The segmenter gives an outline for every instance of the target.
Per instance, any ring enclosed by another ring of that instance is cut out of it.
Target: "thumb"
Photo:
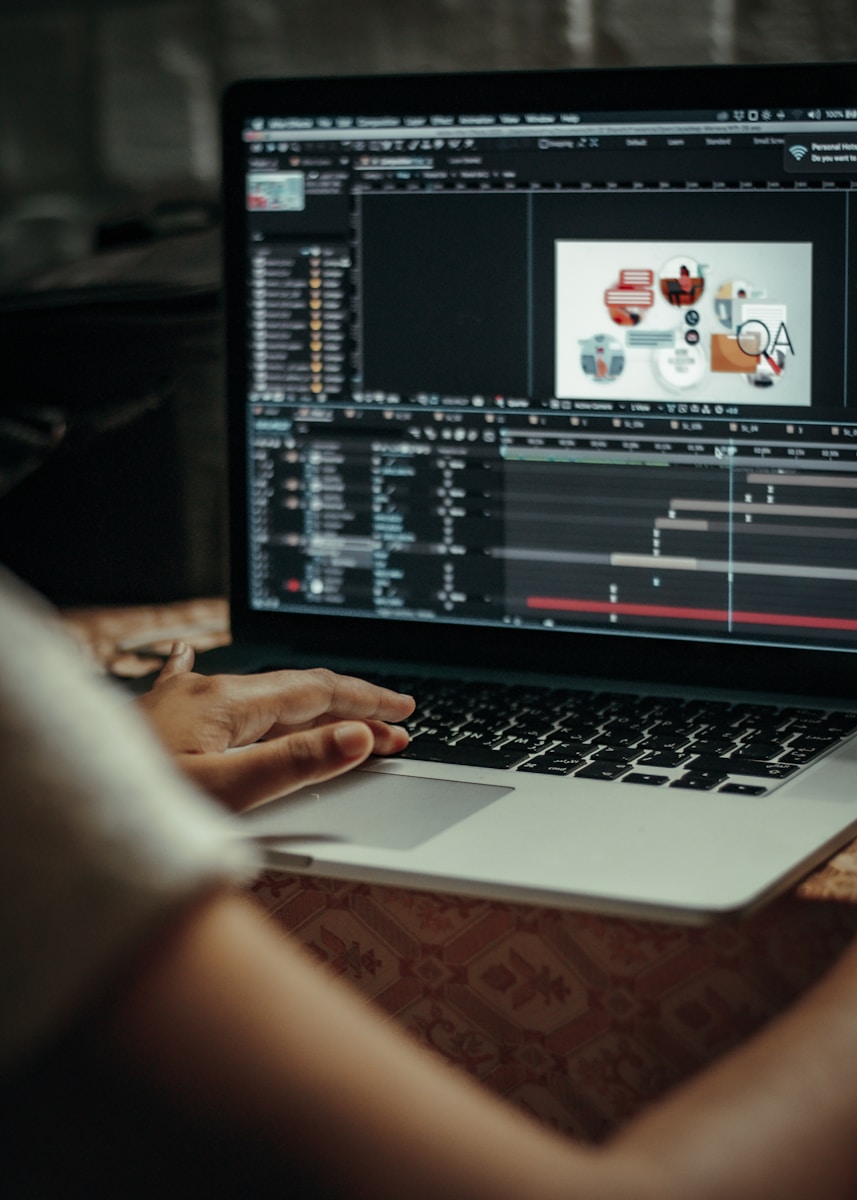
[[[176,641],[172,646],[169,656],[157,676],[152,686],[156,687],[161,683],[179,675],[188,673],[193,670],[194,660],[194,650],[184,642]]]
[[[201,788],[222,801],[233,811],[240,812],[309,784],[322,782],[343,773],[365,761],[374,750],[374,735],[368,725],[354,720],[321,726],[223,753],[183,754],[178,756],[181,768]]]

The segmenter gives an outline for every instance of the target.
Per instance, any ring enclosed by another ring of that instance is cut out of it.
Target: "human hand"
[[[216,675],[209,677],[193,672],[194,653],[190,648],[178,642],[150,691],[137,702],[179,766],[197,785],[239,812],[310,783],[322,782],[355,767],[372,754],[394,754],[409,742],[406,730],[388,723],[404,720],[414,709],[413,699],[356,678],[321,669],[279,671],[247,676]]]

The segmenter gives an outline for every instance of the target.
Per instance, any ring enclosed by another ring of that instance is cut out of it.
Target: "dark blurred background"
[[[242,76],[605,65],[857,59],[857,22],[851,0],[364,0],[0,0],[0,366],[0,557],[61,604],[143,602],[222,593],[226,588],[224,435],[220,373],[218,222],[218,101],[224,84]]]

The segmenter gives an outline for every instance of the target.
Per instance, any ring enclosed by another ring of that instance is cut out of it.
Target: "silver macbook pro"
[[[418,700],[408,752],[258,809],[243,819],[275,864],[291,871],[692,922],[749,909],[788,886],[857,831],[857,70],[845,64],[245,81],[224,99],[224,205],[233,647],[200,658],[203,671],[325,665],[401,686]]]

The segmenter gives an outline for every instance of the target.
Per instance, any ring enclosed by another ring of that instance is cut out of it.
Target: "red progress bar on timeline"
[[[582,599],[531,596],[527,598],[527,608],[563,612],[574,612],[705,621],[721,623],[746,624],[814,628],[848,631],[857,631],[857,619],[853,619],[772,613],[752,612],[737,610],[715,609],[588,600]]]

